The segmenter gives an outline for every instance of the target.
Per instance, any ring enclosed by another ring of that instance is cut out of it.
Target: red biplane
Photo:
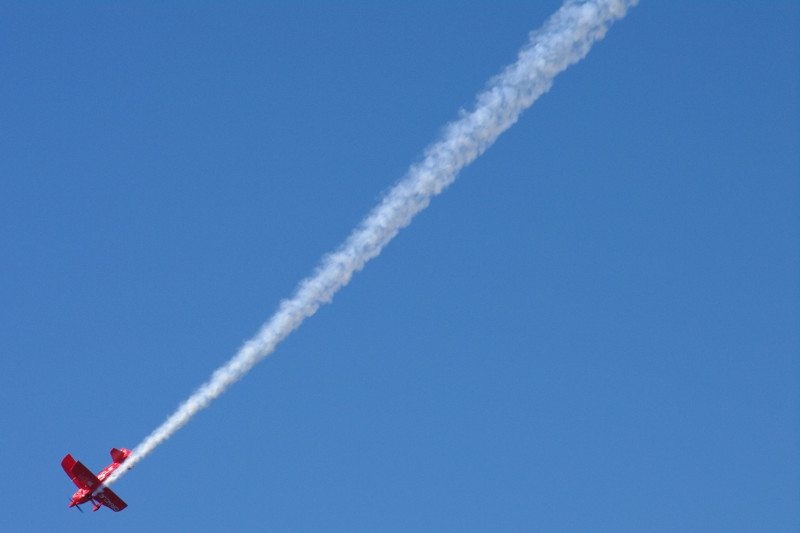
[[[93,511],[97,511],[101,505],[105,505],[116,512],[126,508],[127,504],[108,488],[103,486],[103,481],[115,470],[120,466],[132,452],[124,448],[120,450],[115,448],[110,451],[113,462],[96,476],[86,467],[70,455],[65,456],[61,463],[62,467],[79,489],[73,496],[69,508],[91,501],[95,504]]]

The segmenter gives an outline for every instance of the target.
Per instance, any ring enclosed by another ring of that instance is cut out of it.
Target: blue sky
[[[250,373],[113,487],[130,508],[83,515],[66,507],[74,488],[58,463],[69,452],[96,472],[109,463],[108,449],[135,446],[258,329],[326,253],[332,250],[485,85],[561,3],[424,3],[0,3],[0,151],[4,176],[0,183],[0,345],[5,363],[0,378],[2,488],[9,502],[0,529],[11,531],[338,530],[427,531],[792,531],[800,528],[800,214],[799,9],[795,2],[641,2],[506,133],[344,289]]]

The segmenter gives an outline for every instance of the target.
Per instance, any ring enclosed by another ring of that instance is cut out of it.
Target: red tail
[[[123,448],[121,450],[114,448],[110,451],[113,463],[121,463],[132,453],[130,450]]]

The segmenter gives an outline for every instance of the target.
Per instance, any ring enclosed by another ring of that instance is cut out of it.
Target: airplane
[[[103,486],[103,481],[127,459],[132,452],[126,448],[118,449],[114,448],[110,451],[113,462],[96,476],[86,467],[69,454],[65,456],[61,463],[64,470],[79,489],[72,497],[69,507],[78,506],[77,508],[82,511],[78,505],[92,501],[95,505],[92,511],[97,511],[103,504],[116,512],[120,511],[128,505],[108,488]]]

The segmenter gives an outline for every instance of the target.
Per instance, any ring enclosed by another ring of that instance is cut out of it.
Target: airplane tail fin
[[[132,453],[130,450],[123,448],[121,450],[114,448],[110,451],[113,463],[121,463]]]

